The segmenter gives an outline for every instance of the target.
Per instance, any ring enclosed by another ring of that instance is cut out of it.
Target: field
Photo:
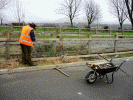
[[[33,52],[33,56],[34,58],[47,57],[51,57],[55,56],[57,57],[66,54],[68,54],[68,56],[81,55],[85,55],[97,53],[105,53],[125,51],[129,51],[133,49],[133,48],[131,48],[133,43],[123,43],[127,41],[126,40],[121,43],[117,43],[117,45],[113,44],[116,42],[118,42],[119,41],[115,41],[116,37],[116,33],[118,33],[118,38],[125,39],[132,39],[133,37],[133,33],[130,29],[129,31],[125,30],[111,30],[95,29],[91,29],[73,28],[75,29],[69,28],[70,29],[64,28],[51,28],[41,27],[36,30],[35,29],[35,33],[37,41],[34,46],[37,52]],[[6,37],[6,32],[4,31],[8,31],[12,34],[10,34],[10,38],[15,39],[19,39],[21,32],[22,28],[0,28],[0,39],[5,39]],[[19,44],[10,44],[9,49],[10,59],[20,56],[21,52],[21,49]],[[1,59],[5,58],[6,50],[7,46],[5,44],[1,43],[0,46],[1,47],[0,54],[0,59]],[[83,40],[86,39],[91,39],[89,38],[95,39],[99,39],[98,41],[94,40],[90,41],[91,40]],[[107,39],[106,40],[105,42],[101,42],[105,40],[103,39]],[[68,39],[69,40],[64,40],[64,39]],[[48,39],[50,40],[45,40]],[[55,40],[58,39],[60,40]]]
[[[131,31],[124,31],[123,33],[123,30],[109,30],[97,29],[93,29],[89,30],[84,28],[84,29],[77,28],[73,29],[68,29],[62,28],[64,29],[56,28],[51,29],[43,28],[39,28],[35,30],[36,37],[39,38],[53,38],[53,34],[57,33],[56,34],[56,35],[58,38],[61,33],[61,38],[88,38],[88,35],[91,34],[92,36],[92,38],[115,38],[115,34],[118,33],[120,35],[124,35],[123,38],[133,38],[133,36],[130,35],[133,35],[133,32]],[[3,32],[7,30],[14,33],[13,34],[12,36],[9,37],[15,38],[19,38],[21,33],[22,28],[13,28],[11,31],[11,28],[0,28],[0,32],[5,33]],[[0,35],[0,38],[5,38],[5,37],[4,33],[3,35]]]

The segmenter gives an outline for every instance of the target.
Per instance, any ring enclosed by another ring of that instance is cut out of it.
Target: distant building
[[[14,26],[20,26],[18,25],[23,26],[23,23],[18,24],[20,23],[10,23]]]

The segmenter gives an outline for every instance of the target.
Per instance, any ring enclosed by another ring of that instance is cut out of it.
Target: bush
[[[104,25],[104,29],[108,29],[110,28],[106,25],[105,27]]]

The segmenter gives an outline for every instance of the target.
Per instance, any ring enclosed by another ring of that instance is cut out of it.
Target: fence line
[[[37,41],[52,41],[52,46],[53,44],[52,51],[53,49],[52,53],[53,51],[53,56],[56,56],[57,50],[56,52],[57,45],[57,41],[61,41],[62,47],[62,49],[65,43],[62,42],[65,41],[89,41],[87,43],[88,47],[87,52],[89,54],[91,54],[91,42],[94,41],[99,41],[97,40],[104,41],[110,41],[108,40],[114,41],[114,51],[116,54],[118,50],[117,49],[117,45],[119,44],[117,44],[120,39],[120,41],[125,40],[132,40],[132,38],[118,38],[118,33],[115,38],[109,38],[103,39],[105,38],[92,38],[91,34],[89,34],[88,38],[83,39],[75,38],[66,38],[62,39],[58,38],[54,38],[40,39],[37,38]],[[11,56],[10,52],[10,48],[8,47],[10,47],[10,43],[8,42],[15,42],[13,41],[18,42],[19,39],[18,38],[14,39],[11,39],[9,36],[9,34],[7,34],[7,38],[4,38],[0,39],[0,42],[5,42],[5,56],[7,60],[10,59],[10,54]],[[53,36],[56,37],[56,35]]]
[[[52,45],[53,45],[52,47],[53,51],[52,51],[53,56],[56,56],[57,50],[56,52],[57,45],[57,41],[61,41],[62,49],[64,54],[64,52],[63,47],[64,49],[64,45],[63,41],[87,41],[87,47],[88,45],[87,53],[90,54],[91,54],[91,49],[92,43],[90,42],[95,41],[99,41],[97,40],[104,41],[114,41],[114,52],[117,53],[118,49],[117,51],[118,47],[117,49],[118,43],[118,41],[131,40],[133,39],[133,38],[119,38],[119,36],[127,36],[125,35],[124,34],[125,30],[121,30],[122,34],[123,35],[119,35],[117,32],[116,34],[110,32],[114,31],[115,30],[108,29],[110,35],[98,35],[98,32],[96,31],[100,30],[96,28],[95,31],[95,35],[93,35],[90,33],[87,34],[89,35],[84,35],[88,38],[80,38],[82,35],[81,34],[86,32],[81,32],[82,29],[88,29],[86,28],[74,28],[76,30],[78,30],[78,32],[73,32],[75,33],[79,33],[74,36],[78,36],[78,38],[63,38],[61,37],[65,34],[62,33],[74,33],[72,32],[62,32],[63,29],[68,29],[68,28],[61,28],[62,27],[58,28],[56,26],[56,30],[57,29],[59,29],[59,31],[58,35],[56,31],[53,31],[53,38],[36,38],[36,41],[52,41]],[[18,42],[19,38],[12,38],[14,33],[19,32],[21,31],[13,31],[13,27],[14,28],[19,26],[10,26],[12,27],[8,27],[11,28],[11,32],[10,31],[6,31],[6,38],[0,38],[0,42],[5,42],[5,56],[7,60],[10,59],[10,43],[8,42]],[[43,27],[37,27],[38,29],[38,31],[35,32],[39,33],[39,30],[40,28],[49,29],[55,29],[55,28]],[[105,36],[110,36],[110,38],[91,38],[94,36],[98,37]],[[111,38],[112,33],[113,34],[115,35],[115,38]],[[12,32],[11,37],[10,39],[10,34],[10,32],[11,34]],[[107,29],[100,29],[103,30],[107,30]],[[23,26],[18,27],[20,28]],[[73,28],[69,28],[70,29],[73,29]],[[59,36],[59,38],[56,37]],[[1,25],[0,27],[1,29]],[[130,36],[132,36],[131,34]]]

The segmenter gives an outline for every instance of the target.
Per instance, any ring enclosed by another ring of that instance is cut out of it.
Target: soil
[[[66,63],[81,62],[93,60],[98,59],[96,58],[90,57],[92,58],[82,58],[84,59],[76,58],[67,58],[64,60],[61,59],[63,58],[52,58],[41,61],[38,61],[34,63],[38,66],[51,65],[61,64]],[[13,60],[15,61],[11,60],[13,61],[4,62],[0,62],[0,69],[10,69],[24,67],[29,67],[31,66],[25,65],[24,65],[19,61],[17,61]]]

